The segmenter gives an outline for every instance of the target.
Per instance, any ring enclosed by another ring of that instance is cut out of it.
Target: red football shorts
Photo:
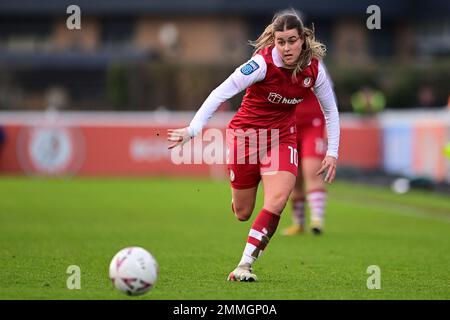
[[[269,130],[263,130],[267,132],[262,134],[262,130],[242,130],[238,134],[236,130],[227,129],[227,163],[230,180],[232,187],[236,189],[245,189],[255,187],[259,184],[262,175],[280,171],[287,171],[297,176],[298,166],[298,157],[295,131],[293,127],[291,133],[282,135],[274,134]]]

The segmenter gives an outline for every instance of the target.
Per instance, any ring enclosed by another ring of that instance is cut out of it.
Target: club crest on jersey
[[[259,68],[259,66],[255,61],[251,60],[240,69],[241,73],[245,75],[249,75],[255,71]]]
[[[303,81],[304,88],[305,87],[310,87],[312,82],[312,81],[311,77],[306,77]]]
[[[232,183],[235,179],[235,176],[234,171],[230,169],[230,180]]]

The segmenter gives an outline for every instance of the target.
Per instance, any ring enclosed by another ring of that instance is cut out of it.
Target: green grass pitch
[[[1,177],[0,182],[0,299],[450,299],[450,197],[417,191],[402,195],[395,194],[385,188],[338,182],[329,187],[329,200],[327,212],[325,234],[319,237],[309,233],[295,237],[282,237],[279,230],[290,223],[290,207],[284,211],[279,228],[266,250],[254,267],[260,281],[256,283],[232,283],[224,281],[240,258],[250,226],[261,206],[261,188],[258,197],[258,206],[249,222],[239,222],[230,211],[230,192],[228,183],[203,180],[157,178],[153,179],[52,179]],[[114,254],[125,246],[142,246],[154,254],[160,266],[159,280],[147,295],[131,298],[113,289],[108,276],[108,266]],[[71,264],[81,267],[81,290],[66,289],[67,269]],[[367,268],[371,265],[378,265],[381,270],[381,290],[368,290],[366,283],[368,277]]]

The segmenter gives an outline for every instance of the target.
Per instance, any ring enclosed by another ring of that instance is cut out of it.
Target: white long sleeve
[[[189,135],[192,137],[196,136],[203,128],[220,105],[220,104],[229,99],[253,84],[264,79],[267,71],[267,66],[264,58],[260,55],[256,55],[236,69],[223,83],[213,90],[196,113],[188,128]]]
[[[328,140],[328,149],[326,154],[333,157],[338,158],[338,154],[340,134],[339,115],[333,90],[325,68],[321,61],[319,62],[318,71],[318,76],[313,90],[320,103],[321,108],[325,118]]]

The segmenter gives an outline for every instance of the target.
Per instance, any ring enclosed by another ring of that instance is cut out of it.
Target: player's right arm
[[[168,141],[170,141],[169,149],[185,143],[194,137],[200,132],[217,109],[223,102],[231,98],[253,84],[264,79],[266,74],[267,68],[266,62],[262,56],[257,54],[248,61],[237,68],[223,83],[213,90],[196,113],[188,127],[177,129],[168,129]]]

